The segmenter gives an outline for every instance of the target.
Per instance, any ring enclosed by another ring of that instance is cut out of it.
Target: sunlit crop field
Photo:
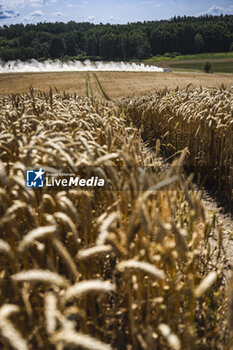
[[[209,90],[198,91],[191,93],[178,91],[172,95],[161,94],[119,104],[108,101],[109,97],[99,74],[99,95],[102,91],[102,101],[65,92],[48,93],[30,88],[29,93],[0,98],[0,249],[1,271],[0,306],[0,346],[5,349],[117,349],[121,350],[162,349],[229,349],[230,340],[229,301],[223,269],[224,265],[224,251],[222,241],[222,228],[207,215],[198,192],[193,190],[191,177],[186,178],[183,173],[184,160],[190,155],[188,150],[181,151],[167,171],[163,169],[161,155],[164,145],[164,133],[155,136],[152,131],[164,123],[165,132],[169,110],[177,119],[190,107],[190,117],[193,113],[191,101],[206,100],[212,96]],[[105,179],[105,188],[95,187],[91,188],[65,187],[31,189],[25,186],[27,169],[40,169],[52,173],[71,173],[84,178],[97,177]],[[219,107],[214,107],[216,113],[231,111],[230,100],[233,92],[217,91],[212,97],[219,98]],[[153,151],[148,150],[142,141],[140,131],[135,127],[142,127],[143,137],[147,131],[146,120],[151,131],[148,136],[155,146]],[[217,132],[208,121],[207,125],[199,129],[201,139],[203,130],[211,129],[213,133]],[[214,230],[218,237],[216,242],[209,242]],[[85,75],[84,85],[87,94],[89,78]],[[226,121],[228,130],[232,130],[231,119]],[[144,109],[144,113],[140,121],[140,108]],[[195,122],[191,116],[190,127]],[[172,105],[179,101],[177,108]],[[195,123],[203,123],[196,118]]]
[[[150,72],[96,72],[97,75],[106,94],[113,100],[123,98],[128,96],[133,97],[137,97],[145,94],[154,92],[157,90],[167,88],[174,91],[178,85],[180,89],[185,88],[188,84],[192,83],[192,88],[197,88],[201,86],[209,88],[216,87],[220,87],[222,83],[229,89],[232,85],[232,77],[228,74],[215,74],[193,73],[178,73],[172,72],[168,73]],[[47,73],[14,73],[0,74],[0,97],[9,94],[23,93],[28,92],[28,87],[31,85],[41,90],[49,91],[50,85],[54,90],[56,86],[59,91],[65,91],[71,93],[76,92],[77,95],[83,96],[87,96],[86,83],[86,72],[49,72]],[[90,73],[91,80],[94,74]],[[93,80],[93,89],[95,85]]]
[[[233,155],[232,151],[233,147],[233,88],[228,90],[223,86],[219,89],[208,89],[200,87],[199,89],[192,89],[188,86],[185,90],[170,92],[165,90],[133,100],[126,101],[125,108],[132,119],[134,125],[137,125],[142,131],[144,140],[148,141],[153,144],[157,138],[162,142],[165,154],[168,156],[180,151],[187,147],[189,155],[186,158],[186,168],[200,176],[205,184],[221,194],[233,204]]]

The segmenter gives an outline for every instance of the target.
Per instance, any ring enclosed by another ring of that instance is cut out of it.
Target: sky
[[[0,26],[21,23],[25,24],[29,23],[46,22],[67,22],[69,21],[82,22],[122,24],[130,22],[166,19],[176,16],[197,16],[205,14],[219,15],[220,14],[233,14],[233,0],[138,0],[0,0]]]

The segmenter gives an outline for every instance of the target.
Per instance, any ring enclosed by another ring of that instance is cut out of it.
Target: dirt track
[[[160,89],[162,89],[166,86],[173,91],[178,85],[181,89],[192,83],[193,88],[201,85],[204,87],[219,87],[222,83],[229,89],[233,84],[232,74],[215,74],[193,73],[176,73],[132,72],[98,72],[97,74],[103,88],[111,99],[117,99],[129,96],[137,96]],[[0,96],[15,93],[13,94],[27,92],[28,88],[31,84],[35,88],[48,91],[50,86],[55,87],[59,90],[63,91],[72,92],[76,91],[77,95],[86,96],[86,72],[58,72],[54,73],[16,73],[0,74]]]

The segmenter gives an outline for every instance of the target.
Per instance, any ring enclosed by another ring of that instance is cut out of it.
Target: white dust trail
[[[158,67],[150,65],[146,65],[142,63],[139,64],[135,63],[113,62],[106,62],[100,61],[96,62],[92,62],[89,60],[85,60],[84,62],[78,61],[69,61],[63,64],[60,60],[51,61],[53,60],[48,60],[42,63],[34,59],[27,62],[17,61],[0,62],[0,73],[28,72],[43,72],[76,71],[116,71],[139,72],[164,72],[163,68]]]

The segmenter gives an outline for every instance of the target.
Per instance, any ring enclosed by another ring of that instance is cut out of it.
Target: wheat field
[[[188,107],[190,123],[199,123],[199,119],[192,117],[194,111],[201,114],[203,100],[208,102],[211,92],[207,91],[181,92],[169,98],[165,96],[146,97],[128,104],[100,101],[67,93],[35,91],[31,86],[29,93],[0,98],[0,258],[1,262],[0,295],[0,347],[7,350],[46,349],[142,350],[161,349],[229,349],[231,345],[230,298],[223,271],[224,257],[221,235],[221,226],[217,225],[218,239],[214,247],[209,241],[215,227],[206,214],[199,194],[193,190],[191,177],[186,178],[183,174],[183,165],[191,153],[186,144],[179,145],[179,149],[184,148],[168,170],[162,168],[160,155],[165,141],[153,133],[155,128],[160,134],[162,126],[157,117],[164,117],[167,123],[168,113],[172,110],[171,129]],[[98,176],[105,179],[105,188],[50,188],[30,189],[25,186],[26,169],[39,169],[52,173],[70,173],[83,177]],[[142,127],[142,137],[150,129],[156,146],[154,152],[148,151],[136,126]],[[219,100],[219,107],[214,109],[219,113],[219,108],[230,109],[228,92],[223,91],[214,94]],[[222,118],[219,131],[226,130]],[[232,127],[231,119],[225,119],[228,128]],[[203,120],[203,131],[208,127]],[[180,104],[174,106],[178,99]]]
[[[154,94],[139,98],[126,103],[125,108],[133,122],[137,127],[142,129],[142,135],[145,140],[155,147],[156,140],[160,140],[163,149],[166,156],[170,156],[175,153],[180,151],[187,147],[189,155],[186,158],[185,166],[189,171],[193,171],[199,175],[203,182],[223,195],[232,206],[233,200],[233,110],[233,88],[227,90],[223,84],[220,89],[213,89],[201,88],[189,90],[189,86],[183,90],[169,91],[165,89]]]
[[[150,72],[121,72],[98,72],[97,75],[106,94],[113,100],[120,99],[128,96],[133,97],[139,97],[147,93],[151,93],[157,90],[163,89],[167,86],[168,89],[175,90],[178,85],[180,89],[184,89],[191,81],[193,89],[202,86],[207,88],[218,87],[223,83],[228,89],[232,86],[232,74],[215,74],[174,72],[170,73]],[[60,92],[64,90],[72,94],[75,90],[79,96],[86,96],[86,72],[52,72],[30,73],[0,73],[0,97],[10,94],[22,94],[27,92],[30,85],[47,92],[49,91],[50,85],[53,89],[57,88]],[[90,77],[93,75],[90,71]]]

